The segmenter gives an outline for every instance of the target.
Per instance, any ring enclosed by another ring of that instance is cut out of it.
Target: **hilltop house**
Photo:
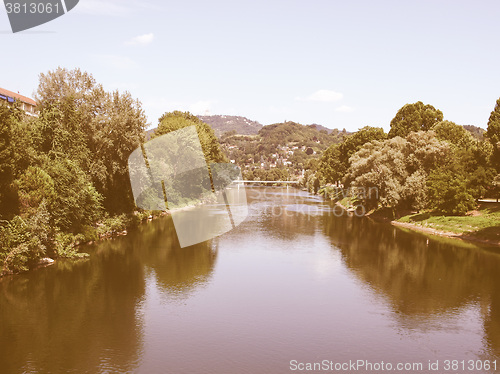
[[[0,87],[0,100],[4,101],[8,103],[12,103],[18,100],[21,104],[21,108],[29,115],[36,116],[36,110],[37,103],[32,99],[14,92],[5,89]]]

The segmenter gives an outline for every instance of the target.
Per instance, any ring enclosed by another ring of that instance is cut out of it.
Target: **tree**
[[[80,168],[91,177],[92,182],[97,190],[104,198],[104,205],[108,211],[118,213],[131,211],[134,206],[128,176],[127,160],[131,152],[144,141],[144,131],[146,127],[146,118],[139,101],[133,99],[130,93],[106,92],[89,73],[83,72],[78,69],[70,70],[59,68],[46,74],[40,74],[40,82],[36,96],[40,109],[40,126],[41,148],[43,152],[63,154],[77,163]]]
[[[435,132],[438,139],[445,140],[458,147],[466,149],[471,149],[475,147],[477,143],[477,139],[474,139],[473,135],[462,126],[460,126],[450,121],[441,121],[434,126],[432,130]]]
[[[499,141],[500,143],[500,97],[496,102],[494,109],[491,113],[488,121],[487,132],[487,136],[492,145],[496,146]]]
[[[175,112],[168,112],[162,115],[159,120],[159,124],[152,137],[153,138],[189,126],[196,126],[197,133],[207,162],[208,164],[213,163],[228,162],[227,158],[222,151],[219,143],[212,128],[197,117],[188,112],[173,111]]]
[[[429,131],[434,125],[443,120],[443,113],[435,108],[431,105],[425,105],[420,101],[416,102],[416,103],[404,105],[397,113],[390,123],[391,129],[388,134],[390,139],[396,136],[406,137],[411,131]]]
[[[351,164],[345,179],[345,184],[362,189],[366,192],[376,188],[378,194],[366,194],[361,198],[370,207],[380,204],[384,207],[420,209],[424,208],[427,202],[426,187],[426,179],[430,171],[436,168],[445,159],[450,152],[449,144],[436,139],[434,132],[425,132],[421,131],[409,134],[406,139],[397,137],[383,141],[375,141],[367,143],[356,153],[350,159]]]
[[[320,164],[319,169],[321,174],[324,178],[327,183],[333,183],[341,180],[345,175],[347,169],[345,159],[342,154],[341,144],[334,144],[327,149],[323,154],[320,160]]]
[[[431,207],[444,214],[463,215],[468,211],[474,209],[477,205],[475,200],[467,186],[467,180],[465,174],[459,170],[459,164],[454,167],[450,168],[450,164],[437,169],[432,171],[429,176],[427,181],[428,193]]]
[[[13,129],[17,124],[20,114],[18,108],[11,108],[0,102],[0,219],[7,219],[12,218],[13,215],[17,210],[16,198],[12,183],[14,179],[15,166],[13,136]]]
[[[387,139],[387,135],[382,128],[378,128],[367,126],[354,133],[354,134],[346,136],[342,143],[332,145],[326,150],[321,158],[319,169],[326,182],[333,183],[343,179],[350,165],[349,160],[351,156],[355,153],[365,144],[372,141]]]
[[[497,172],[500,172],[500,97],[496,102],[494,109],[491,113],[488,122],[487,131],[486,136],[487,134],[488,139],[494,148],[492,159],[493,166],[496,168]]]
[[[493,190],[492,182],[496,172],[489,165],[492,153],[491,144],[484,141],[479,141],[468,131],[463,127],[455,124],[449,121],[443,121],[434,126],[433,130],[439,139],[449,142],[452,147],[454,158],[459,163],[460,167],[454,166],[462,175],[465,181],[468,193],[476,199],[482,198],[488,194]]]

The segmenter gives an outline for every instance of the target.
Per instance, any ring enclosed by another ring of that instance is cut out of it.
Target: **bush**
[[[6,222],[0,229],[0,240],[2,244],[0,255],[1,274],[15,273],[27,270],[35,266],[46,253],[47,249],[50,245],[51,230],[49,224],[49,215],[43,201],[39,208],[29,220],[25,220],[18,215],[11,220]]]

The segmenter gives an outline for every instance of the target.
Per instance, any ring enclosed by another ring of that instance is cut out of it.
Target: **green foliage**
[[[371,188],[376,188],[379,196],[368,194],[364,197],[365,203],[370,207],[380,204],[385,207],[421,209],[426,205],[427,198],[426,193],[426,179],[430,171],[439,166],[449,156],[450,150],[448,144],[438,140],[433,132],[411,132],[406,139],[397,137],[383,141],[375,141],[367,143],[356,153],[351,157],[351,164],[344,182],[352,187],[363,188],[366,192]]]
[[[12,215],[17,209],[15,202],[16,200],[14,191],[12,187],[14,168],[14,148],[12,142],[12,129],[15,125],[15,121],[16,121],[14,113],[15,109],[10,108],[2,102],[0,105],[0,218],[12,218]]]
[[[495,146],[500,142],[500,97],[496,102],[494,109],[491,113],[488,121],[487,132],[487,136],[492,145]]]
[[[278,123],[265,126],[259,131],[260,138],[265,140],[265,145],[282,145],[290,143],[294,143],[299,146],[306,145],[310,145],[306,143],[318,141],[321,143],[328,143],[330,136],[317,130],[315,127],[305,126],[298,123],[289,121],[290,122]]]
[[[26,220],[17,215],[11,221],[4,221],[4,223],[0,228],[0,241],[2,244],[0,252],[0,261],[1,269],[0,274],[14,273],[27,270],[36,265],[42,256],[44,256],[51,242],[51,235],[52,231],[49,221],[50,216],[47,210],[45,202],[42,202],[38,210],[30,217]]]
[[[257,134],[259,130],[264,126],[258,122],[252,121],[247,118],[239,116],[221,115],[208,115],[204,116],[197,116],[201,121],[210,125],[210,127],[214,129],[215,134],[220,137],[222,135],[229,133],[245,135],[253,135]]]
[[[0,104],[0,219],[8,219],[2,224],[0,258],[3,273],[22,271],[36,265],[42,254],[75,257],[77,244],[99,238],[93,225],[107,213],[125,212],[130,213],[134,207],[128,175],[128,155],[143,142],[146,121],[140,102],[133,99],[129,93],[106,92],[89,73],[58,68],[40,76],[40,83],[37,93],[38,117],[28,117],[16,104],[9,106]]]
[[[493,145],[492,163],[498,172],[500,172],[500,97],[496,102],[495,108],[491,113],[488,121],[487,134],[488,141]]]
[[[419,210],[429,208],[442,213],[462,215],[476,206],[476,199],[492,194],[496,191],[493,185],[495,171],[489,165],[492,145],[476,139],[462,127],[448,121],[443,121],[436,124],[431,131],[409,132],[406,138],[395,137],[385,141],[368,143],[351,158],[351,166],[344,181],[352,186],[365,188],[376,187],[380,194],[376,201],[365,200],[369,206],[379,204],[384,207]]]
[[[49,155],[57,155],[70,159],[87,174],[98,192],[102,195],[104,208],[112,212],[131,212],[134,207],[130,185],[128,181],[128,157],[132,151],[138,147],[144,139],[144,132],[146,121],[140,102],[132,98],[130,93],[106,92],[101,85],[97,84],[91,75],[78,69],[68,70],[59,68],[46,74],[41,74],[37,97],[39,103],[40,115],[36,125],[37,131],[35,144],[39,152]]]
[[[98,224],[97,233],[99,235],[107,235],[119,233],[123,231],[132,224],[135,219],[133,215],[131,216],[123,214],[119,215],[109,217],[109,216],[104,219]]]
[[[67,159],[55,158],[46,165],[47,172],[54,182],[54,188],[55,194],[49,205],[51,209],[54,225],[62,230],[76,232],[82,225],[88,225],[98,220],[102,214],[102,197],[96,190],[91,183],[87,175],[72,161]]]
[[[491,156],[493,152],[491,144],[485,141],[480,141],[473,137],[471,133],[464,128],[449,121],[443,121],[434,126],[433,130],[438,138],[449,142],[452,146],[454,159],[460,161],[460,167],[455,166],[456,169],[463,173],[466,180],[466,184],[470,195],[477,199],[481,198],[489,194],[493,190],[492,185],[492,181],[495,174],[494,169],[489,166]]]
[[[387,139],[387,135],[382,128],[378,128],[367,126],[355,133],[344,138],[343,142],[330,146],[324,153],[320,160],[319,171],[327,183],[334,183],[343,179],[350,165],[350,157],[354,154],[365,144],[372,141],[384,140]]]
[[[467,180],[464,174],[457,170],[450,169],[448,165],[435,170],[430,173],[427,183],[430,207],[444,214],[463,215],[476,207],[477,203],[467,187]]]
[[[152,138],[189,126],[196,126],[196,128],[205,157],[208,164],[213,163],[227,162],[228,161],[221,149],[214,132],[210,126],[202,121],[197,117],[188,112],[173,111],[162,115],[159,120],[159,125]]]
[[[471,149],[477,144],[477,140],[472,136],[472,134],[463,127],[456,124],[450,121],[442,121],[433,126],[433,131],[435,132],[438,139],[445,140],[458,147],[466,149]]]
[[[443,120],[443,113],[435,108],[431,105],[425,105],[420,101],[418,102],[404,105],[397,113],[390,123],[391,129],[388,134],[390,139],[397,136],[406,137],[410,132],[423,131],[427,131],[433,128],[434,125]]]
[[[76,237],[71,233],[58,232],[55,236],[55,241],[54,239],[55,247],[55,252],[58,257],[65,258],[72,258],[76,257],[78,252],[76,248]]]
[[[467,175],[467,187],[470,194],[476,199],[481,199],[479,198],[498,196],[498,192],[495,188],[493,181],[495,177],[496,173],[494,169],[495,168],[479,166],[477,169]]]
[[[16,180],[16,185],[18,189],[20,208],[24,216],[29,216],[38,209],[42,201],[46,201],[51,206],[56,198],[56,194],[54,182],[50,175],[46,171],[39,167],[35,166],[30,166],[20,178]]]
[[[261,169],[260,168],[253,171],[243,171],[243,177],[245,180],[268,181],[284,181],[289,180],[290,177],[288,169],[283,168]]]
[[[222,146],[228,157],[243,169],[251,170],[262,169],[269,170],[275,168],[284,168],[288,170],[291,178],[300,179],[304,170],[310,169],[312,161],[317,159],[330,145],[340,142],[346,134],[335,129],[330,134],[319,125],[303,125],[293,122],[283,122],[262,127],[257,136],[226,135],[221,138]]]

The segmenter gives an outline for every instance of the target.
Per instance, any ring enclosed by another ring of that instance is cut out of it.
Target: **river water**
[[[85,261],[58,261],[55,265],[25,274],[0,280],[0,373],[234,373],[280,373],[303,372],[322,363],[335,372],[353,372],[352,362],[360,363],[356,372],[376,373],[391,365],[394,373],[476,373],[493,372],[496,358],[500,369],[500,251],[449,239],[435,238],[357,217],[339,216],[334,206],[304,192],[275,188],[248,189],[250,213],[246,221],[232,231],[208,242],[180,249],[171,218],[167,217],[142,225],[128,235],[83,248],[92,257]]]

